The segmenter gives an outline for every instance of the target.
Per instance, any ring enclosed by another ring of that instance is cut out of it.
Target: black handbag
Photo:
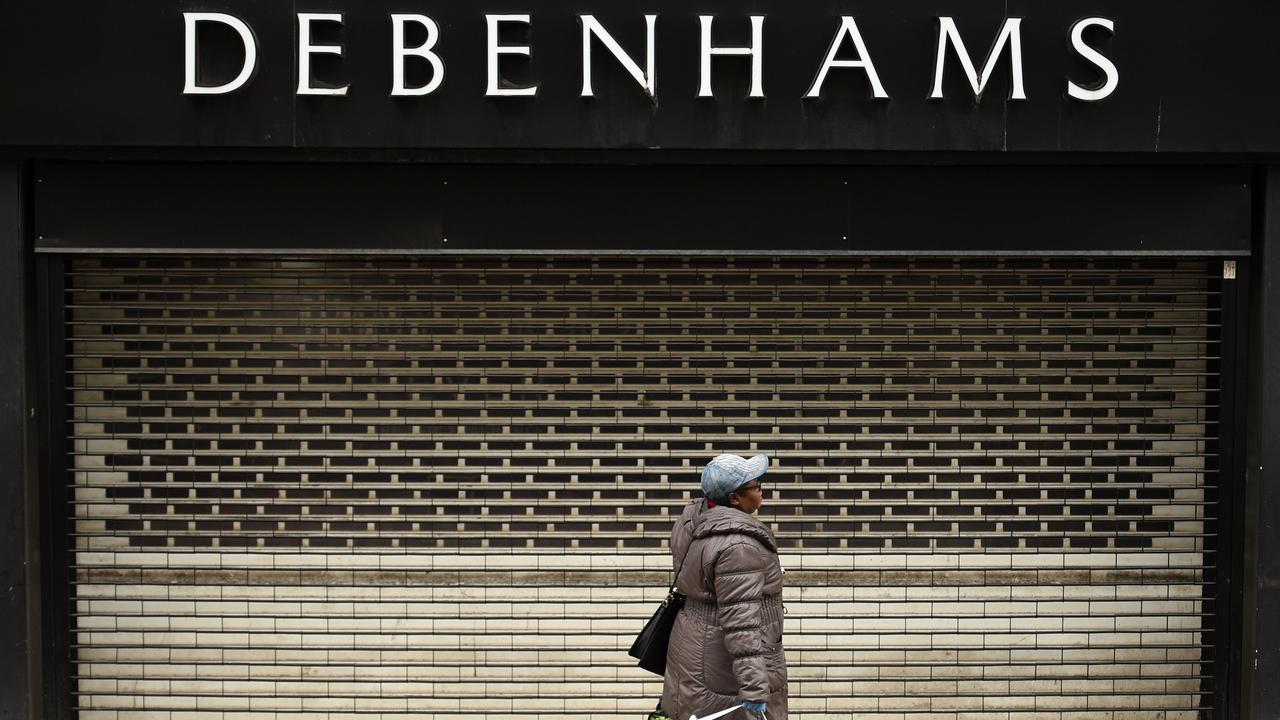
[[[677,615],[685,600],[685,595],[675,590],[675,582],[683,565],[684,557],[678,566],[667,596],[639,633],[629,651],[630,656],[637,659],[639,668],[664,676],[671,631]]]

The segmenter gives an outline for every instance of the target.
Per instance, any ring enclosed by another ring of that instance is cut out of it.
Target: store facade
[[[694,496],[700,465],[718,452],[771,453],[764,518],[777,532],[786,569],[791,710],[806,719],[1272,718],[1277,710],[1275,491],[1280,250],[1275,239],[1279,97],[1258,83],[1280,60],[1264,36],[1276,11],[1241,2],[1206,14],[1190,3],[1155,11],[1121,3],[791,7],[775,3],[575,7],[534,0],[515,7],[418,7],[330,2],[288,9],[245,3],[124,9],[69,2],[16,9],[30,31],[0,51],[18,106],[0,118],[3,265],[5,466],[3,718],[643,717],[660,690],[624,653],[666,582],[671,515]]]

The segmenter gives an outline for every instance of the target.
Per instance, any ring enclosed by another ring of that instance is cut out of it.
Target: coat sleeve
[[[724,633],[725,646],[732,660],[734,674],[739,684],[740,698],[745,702],[768,702],[769,688],[766,664],[766,645],[763,635],[763,615],[760,602],[763,592],[765,574],[769,559],[764,548],[749,540],[730,543],[715,560],[714,585],[719,624]]]

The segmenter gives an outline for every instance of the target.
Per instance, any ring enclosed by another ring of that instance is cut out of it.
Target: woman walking
[[[700,480],[705,497],[688,503],[673,530],[670,545],[677,570],[676,590],[688,596],[677,617],[670,637],[661,708],[675,720],[684,720],[694,713],[703,717],[736,704],[742,707],[724,720],[758,719],[787,720],[787,672],[783,649],[782,573],[775,539],[768,527],[751,515],[763,504],[761,477],[768,468],[768,456],[763,454],[747,459],[733,455],[719,455],[706,466]]]

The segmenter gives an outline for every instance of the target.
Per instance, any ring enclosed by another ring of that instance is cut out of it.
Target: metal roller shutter
[[[1169,259],[604,258],[202,259],[89,257],[70,261],[66,285],[73,517],[76,704],[82,718],[582,717],[636,719],[653,707],[660,685],[631,665],[624,648],[662,594],[670,564],[663,548],[674,511],[695,495],[700,465],[716,452],[772,453],[764,516],[783,544],[793,711],[800,718],[1180,719],[1201,717],[1211,677],[1218,379],[1217,284],[1206,261]]]

